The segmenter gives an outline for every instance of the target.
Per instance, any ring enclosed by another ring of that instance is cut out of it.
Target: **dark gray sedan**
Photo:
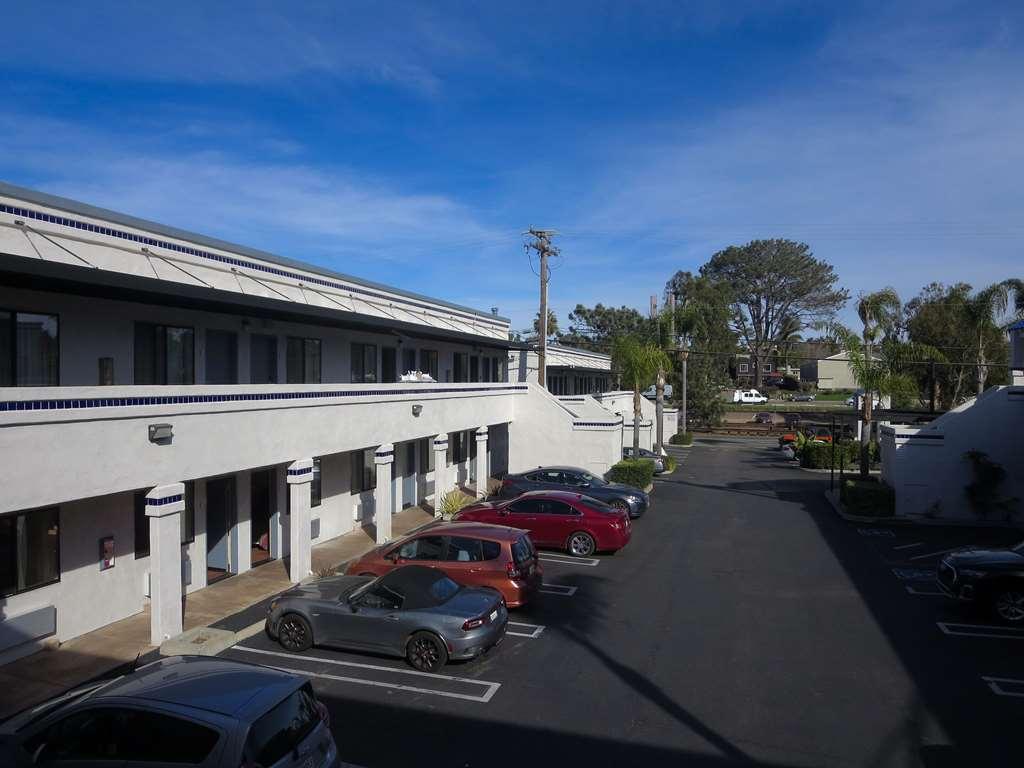
[[[621,511],[628,512],[631,518],[637,518],[647,510],[649,503],[648,494],[642,490],[631,486],[608,481],[583,469],[575,467],[540,467],[523,473],[505,475],[498,493],[502,498],[514,498],[528,491],[541,490],[554,490],[581,493],[586,496],[597,499]]]
[[[463,587],[439,570],[421,565],[407,565],[376,578],[360,576],[333,576],[298,586],[283,593],[271,602],[266,621],[266,632],[288,651],[301,652],[316,644],[405,657],[414,668],[427,672],[437,671],[449,660],[470,660],[498,644],[505,635],[508,618],[506,606],[500,593],[490,588]]]

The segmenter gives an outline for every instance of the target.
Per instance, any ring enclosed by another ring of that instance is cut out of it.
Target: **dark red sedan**
[[[591,497],[566,491],[536,491],[524,493],[514,499],[478,503],[464,508],[455,518],[460,521],[470,521],[510,526],[529,531],[531,540],[538,546],[562,549],[575,556],[588,556],[597,551],[615,551],[625,546],[631,538],[631,522],[628,514]]]

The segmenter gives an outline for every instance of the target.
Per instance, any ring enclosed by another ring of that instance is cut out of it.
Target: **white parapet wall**
[[[1017,511],[1017,520],[1024,516],[1024,386],[1006,386],[993,388],[942,416],[924,428],[896,425],[881,428],[881,448],[883,465],[882,478],[895,492],[896,515],[962,520],[977,520],[981,516],[968,502],[966,487],[975,480],[971,461],[965,455],[970,451],[981,451],[1007,471],[1006,479],[997,489],[998,495]],[[1005,517],[1005,511],[991,510],[985,519],[997,521]]]
[[[582,467],[596,474],[603,474],[621,458],[621,419],[605,411],[595,410],[593,398],[585,398],[583,403],[564,403],[536,384],[530,383],[528,396],[515,398],[515,417],[509,425],[509,471],[514,473],[545,465],[568,465]]]

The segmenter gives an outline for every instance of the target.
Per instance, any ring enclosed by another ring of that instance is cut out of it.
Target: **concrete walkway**
[[[150,616],[148,607],[140,613],[64,643],[57,647],[41,651],[0,667],[0,719],[103,675],[156,649],[150,643]],[[210,625],[288,588],[290,584],[284,560],[275,560],[240,575],[229,578],[190,594],[185,599],[184,626],[186,630]],[[375,547],[373,526],[368,526],[314,546],[312,554],[313,573],[328,568],[336,568]],[[392,536],[397,538],[433,520],[432,514],[418,507],[410,507],[392,517]]]

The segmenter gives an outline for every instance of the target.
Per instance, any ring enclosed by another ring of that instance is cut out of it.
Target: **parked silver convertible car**
[[[439,669],[450,659],[472,659],[496,645],[504,638],[508,616],[501,593],[488,587],[462,587],[439,570],[419,565],[407,565],[376,578],[360,576],[333,576],[293,588],[271,602],[266,622],[267,633],[287,650],[301,652],[315,644],[403,656],[417,669],[430,672]]]
[[[214,658],[188,656],[163,659],[111,680],[90,684],[12,717],[0,725],[0,766],[119,766],[184,764],[236,768],[240,765],[259,765],[268,768],[326,768],[338,765],[338,753],[330,731],[326,707],[317,700],[309,681],[300,676],[256,665]]]

